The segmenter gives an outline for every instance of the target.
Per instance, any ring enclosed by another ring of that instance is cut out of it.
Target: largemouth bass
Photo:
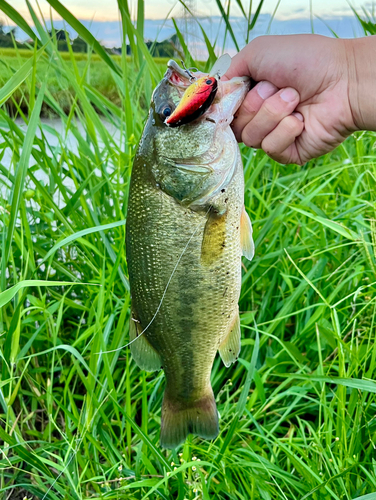
[[[230,125],[234,115],[249,89],[249,79],[235,78],[229,81],[218,81],[214,100],[203,114],[189,123],[171,127],[165,121],[176,109],[193,78],[201,78],[206,75],[199,72],[192,74],[170,60],[166,74],[153,93],[150,111],[134,162],[130,186],[126,233],[126,249],[132,300],[130,325],[131,353],[139,367],[148,371],[163,369],[167,378],[162,408],[161,432],[160,441],[162,446],[170,448],[177,446],[191,433],[211,440],[218,435],[218,414],[210,380],[211,371],[217,349],[226,367],[237,360],[240,350],[240,326],[238,305],[241,283],[241,256],[253,257],[252,226],[244,208],[244,180],[240,151]]]

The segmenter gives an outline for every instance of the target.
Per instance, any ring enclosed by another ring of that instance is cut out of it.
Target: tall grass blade
[[[126,220],[116,222],[104,225],[88,228],[80,231],[65,238],[54,245],[47,253],[42,260],[41,264],[47,260],[60,248],[86,235],[110,229],[117,227],[123,226],[126,224]]]
[[[12,94],[17,90],[28,77],[32,73],[36,63],[44,52],[44,46],[36,54],[35,59],[33,58],[28,59],[23,65],[5,84],[0,90],[0,106],[9,99]]]
[[[229,429],[226,433],[225,439],[221,449],[216,458],[216,463],[219,464],[230,443],[236,434],[236,430],[239,420],[243,414],[246,405],[247,399],[252,381],[254,376],[257,359],[258,359],[260,343],[259,334],[256,326],[256,336],[255,343],[252,354],[251,362],[250,362],[243,388],[236,407],[236,414],[233,420]]]
[[[239,51],[240,50],[238,42],[231,25],[230,17],[229,16],[225,11],[222,5],[221,0],[216,0],[216,3],[223,19],[225,23],[227,29],[235,46],[237,51]]]
[[[28,24],[15,8],[14,8],[8,3],[4,0],[0,0],[0,8],[4,13],[7,16],[22,30],[33,40],[38,40],[34,32]]]
[[[78,34],[98,55],[108,66],[112,71],[120,76],[122,75],[121,69],[116,63],[108,54],[106,51],[85,26],[65,7],[57,0],[47,0],[50,5]]]
[[[25,280],[19,282],[15,285],[8,289],[0,293],[0,308],[3,307],[14,298],[17,293],[23,288],[29,287],[52,286],[57,286],[76,285],[81,283],[70,282],[60,281],[34,280]]]
[[[43,101],[46,85],[43,85],[39,92],[38,97],[29,122],[26,134],[21,156],[15,172],[15,178],[10,201],[11,208],[10,213],[10,220],[7,229],[7,234],[4,253],[1,260],[3,277],[5,273],[5,267],[8,261],[16,223],[23,192],[27,169],[28,169],[30,156],[34,141],[37,127],[39,123],[39,117]],[[4,284],[2,280],[2,289]]]
[[[10,435],[0,426],[0,437],[4,442],[9,444],[14,450],[24,461],[33,467],[38,471],[51,477],[53,477],[52,473],[46,465],[38,458],[36,454],[26,449],[23,445],[18,442],[16,438]]]

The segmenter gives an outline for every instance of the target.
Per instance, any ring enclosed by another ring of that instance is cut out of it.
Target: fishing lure
[[[171,127],[175,127],[189,123],[203,115],[212,103],[216,95],[218,87],[218,81],[226,72],[230,66],[231,62],[231,57],[227,54],[223,54],[216,62],[208,75],[197,79],[186,67],[185,70],[189,77],[192,83],[185,91],[178,105],[171,115],[166,118],[165,123]]]

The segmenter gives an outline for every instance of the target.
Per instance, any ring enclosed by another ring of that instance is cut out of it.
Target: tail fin
[[[192,401],[179,401],[169,396],[167,390],[165,393],[162,406],[162,417],[160,442],[162,447],[169,448],[173,448],[184,442],[189,433],[195,434],[206,439],[213,439],[217,437],[219,431],[218,420],[218,414],[212,388],[209,393],[196,400]]]

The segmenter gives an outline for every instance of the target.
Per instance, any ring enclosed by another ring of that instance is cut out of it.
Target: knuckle
[[[246,146],[257,149],[260,148],[260,143],[257,142],[251,134],[250,134],[244,129],[241,136],[242,141]]]
[[[278,151],[275,150],[277,149],[271,146],[266,146],[262,144],[262,148],[263,150],[266,154],[274,159],[278,154]]]
[[[272,137],[267,137],[262,141],[261,146],[265,153],[271,157],[279,154],[280,152],[276,142]]]
[[[259,148],[260,146],[261,141],[258,141],[256,137],[255,137],[251,126],[250,128],[250,124],[249,124],[242,130],[241,137],[241,138],[244,144],[249,147],[255,148]]]
[[[286,155],[280,152],[267,152],[265,151],[268,156],[275,161],[279,163],[284,164],[288,163],[288,159]]]
[[[265,114],[267,119],[274,121],[278,121],[277,120],[280,116],[280,112],[275,106],[273,102],[273,99],[268,99],[263,103],[262,108],[263,114]]]
[[[291,115],[289,115],[282,120],[282,124],[285,131],[289,136],[293,136],[295,137],[301,133],[303,127],[303,123],[297,118]]]
[[[255,38],[250,42],[254,48],[263,48],[268,41],[269,36],[265,35],[262,35]]]
[[[289,160],[282,155],[269,155],[273,160],[277,162],[282,164],[286,164],[290,163]]]
[[[241,137],[241,141],[248,147],[253,147],[247,136],[247,134],[243,133]]]
[[[257,113],[258,109],[257,109],[254,97],[255,95],[254,89],[252,89],[247,95],[242,104],[241,107],[240,112],[245,113],[250,116],[250,119],[252,117]]]
[[[250,143],[249,137],[248,133],[247,133],[245,128],[244,128],[241,133],[241,140],[246,146],[251,147],[252,147]]]

